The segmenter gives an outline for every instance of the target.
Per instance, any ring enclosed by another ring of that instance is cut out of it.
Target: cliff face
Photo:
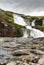
[[[14,23],[13,22],[13,18],[12,13],[3,11],[4,10],[0,10],[0,36],[3,37],[18,37],[23,35],[24,34],[20,31],[22,31],[20,26],[19,26]]]

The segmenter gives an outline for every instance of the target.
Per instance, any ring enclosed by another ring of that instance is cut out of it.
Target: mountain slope
[[[32,27],[31,23],[32,25],[33,20],[37,20],[35,22],[35,28],[37,28],[43,31],[44,31],[44,25],[41,24],[43,24],[44,16],[32,16],[21,14],[8,11],[5,11],[0,9],[0,36],[3,37],[19,37],[23,36],[23,29],[26,28],[22,26],[15,23],[14,22],[13,14],[16,14],[22,17],[23,17],[27,24],[31,25]]]
[[[13,16],[11,12],[6,12],[0,9],[0,36],[9,37],[7,36],[12,37],[18,37],[23,35],[22,31],[21,33],[22,29],[21,31],[22,26],[20,26],[14,23]]]

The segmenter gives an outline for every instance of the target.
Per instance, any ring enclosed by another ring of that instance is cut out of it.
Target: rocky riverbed
[[[35,38],[37,39],[30,38],[24,39],[26,38],[8,38],[4,37],[6,38],[0,38],[0,65],[44,65],[44,38]]]

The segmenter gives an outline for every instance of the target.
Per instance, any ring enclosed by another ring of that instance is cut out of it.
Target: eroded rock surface
[[[36,39],[30,38],[24,39],[26,38],[22,39],[24,38],[8,38],[4,37],[6,38],[0,38],[0,65],[10,65],[8,64],[13,65],[44,65],[44,58],[42,58],[44,55],[44,38],[40,38]],[[43,61],[42,62],[42,60],[43,60]],[[41,63],[43,64],[40,64]]]

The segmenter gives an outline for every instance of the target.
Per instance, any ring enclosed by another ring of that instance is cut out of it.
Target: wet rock
[[[44,51],[44,47],[43,45],[40,49],[40,50]]]
[[[42,57],[44,54],[44,38],[43,40],[39,39],[41,40],[37,39],[33,40],[35,39],[26,38],[28,39],[18,38],[11,38],[11,39],[9,37],[8,40],[10,39],[10,40],[11,41],[7,41],[2,43],[0,41],[0,52],[1,50],[0,55],[0,65],[4,65],[4,63],[6,63],[6,65],[10,64],[9,65],[11,64],[16,65],[41,65],[37,63],[40,61],[41,57],[44,58]],[[7,40],[7,38],[1,38],[5,40],[3,41]],[[9,60],[10,62],[8,62]],[[13,61],[13,60],[14,60],[15,61]],[[42,61],[42,60],[41,59],[41,61]],[[7,62],[5,62],[5,61],[6,61]],[[12,60],[12,61],[11,61],[11,60]]]
[[[6,65],[6,63],[0,63],[0,65]]]
[[[36,45],[32,45],[31,48],[32,49],[36,49],[38,47]]]
[[[12,54],[12,55],[16,56],[27,55],[29,54],[23,50],[15,50],[17,51],[13,51]]]
[[[16,63],[11,61],[12,62],[7,63],[7,65],[16,65]]]
[[[29,65],[38,65],[40,64],[36,63],[29,62]]]
[[[40,58],[38,62],[40,65],[44,65],[44,57],[42,58]]]
[[[33,49],[35,50],[31,49],[30,52],[40,55],[44,55],[44,51],[38,50],[37,50]]]
[[[29,65],[29,64],[25,62],[21,65]]]
[[[19,57],[20,60],[28,62],[32,62],[37,63],[38,59],[38,57],[36,57],[32,56],[32,57],[28,55],[23,55]]]

